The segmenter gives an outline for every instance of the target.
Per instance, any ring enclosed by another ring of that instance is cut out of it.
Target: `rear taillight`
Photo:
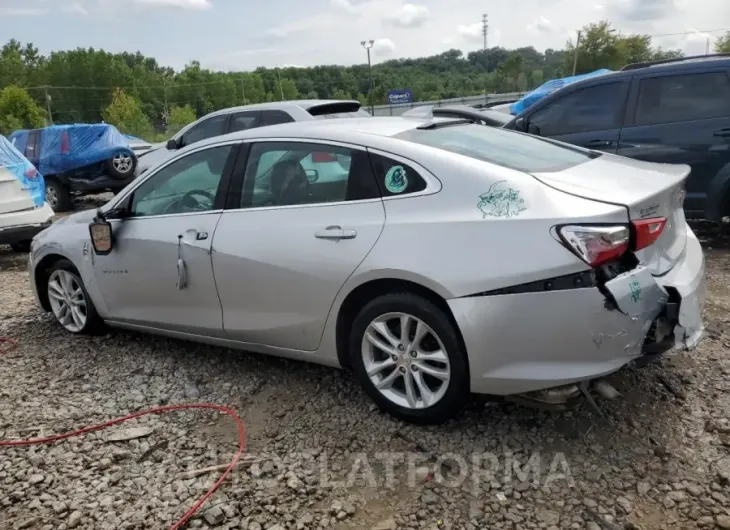
[[[569,225],[558,228],[559,234],[570,250],[592,267],[596,267],[602,264],[620,257],[629,250],[630,240],[630,232],[628,227],[620,225],[612,226],[589,226]]]
[[[63,131],[61,135],[61,154],[68,154],[70,150],[70,143],[69,136],[67,131]]]
[[[40,175],[35,167],[31,167],[25,171],[24,174],[25,177],[31,180],[36,178]]]
[[[312,158],[313,162],[317,163],[321,163],[332,162],[336,161],[336,157],[332,153],[324,152],[312,152]]]
[[[667,224],[667,219],[663,217],[645,219],[632,221],[635,239],[634,250],[640,250],[649,246],[656,242],[658,240]]]

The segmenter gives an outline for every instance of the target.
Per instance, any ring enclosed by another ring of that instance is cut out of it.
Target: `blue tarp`
[[[38,152],[41,156],[34,162],[42,174],[57,174],[77,169],[112,158],[119,152],[133,153],[129,146],[128,139],[113,126],[108,124],[75,124],[69,125],[50,126],[40,130],[41,138]],[[23,152],[27,144],[29,130],[15,131],[10,137],[16,147]]]
[[[605,69],[600,69],[593,72],[552,80],[545,83],[527,94],[521,99],[510,105],[510,113],[513,115],[518,115],[526,109],[541,99],[562,87],[580,80],[612,72],[611,70]]]
[[[22,183],[22,187],[28,190],[35,206],[39,207],[43,206],[45,199],[45,186],[43,177],[36,169],[12,143],[0,134],[0,168],[4,168],[9,169],[10,173]]]

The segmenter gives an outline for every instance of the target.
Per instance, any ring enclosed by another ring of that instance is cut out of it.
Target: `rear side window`
[[[412,129],[396,135],[394,137],[430,146],[481,160],[527,173],[560,171],[596,158],[601,155],[537,137],[499,128],[470,124],[465,125],[452,125],[434,129]]]
[[[231,120],[229,127],[229,132],[234,132],[246,130],[258,127],[259,125],[259,112],[244,112],[233,114]]]
[[[638,101],[635,117],[635,125],[647,125],[730,116],[730,82],[725,72],[703,73],[646,78],[640,81]]]
[[[426,188],[426,183],[422,177],[413,169],[409,166],[399,161],[394,160],[387,157],[371,153],[371,159],[377,182],[383,197],[395,196],[414,193],[422,191]]]
[[[527,118],[529,131],[542,136],[552,136],[610,129],[621,127],[623,111],[626,98],[626,84],[621,82],[615,82],[585,88],[575,91],[555,100],[532,114]]]
[[[39,132],[37,131],[33,131],[28,134],[27,145],[26,143],[25,154],[26,158],[32,159],[38,156]]]
[[[261,112],[261,126],[272,125],[291,122],[295,121],[289,114],[283,111],[277,110],[266,110]]]

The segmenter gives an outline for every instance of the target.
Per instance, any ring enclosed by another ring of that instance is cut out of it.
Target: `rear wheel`
[[[72,206],[71,196],[68,187],[52,177],[46,177],[45,182],[46,200],[55,212],[64,212],[70,210]]]
[[[53,314],[58,323],[68,331],[75,334],[93,334],[103,329],[103,322],[96,311],[95,307],[88,294],[77,270],[70,261],[63,259],[54,263],[50,270],[46,286],[49,303]]]
[[[408,293],[391,293],[376,298],[363,307],[354,320],[349,345],[353,370],[367,393],[380,408],[401,419],[417,423],[441,423],[456,415],[464,405],[469,395],[469,377],[466,355],[454,325],[444,311],[427,299]]]
[[[135,155],[128,152],[121,151],[117,153],[110,159],[105,162],[107,171],[112,177],[120,179],[126,179],[133,175],[136,169],[137,163],[137,159]]]

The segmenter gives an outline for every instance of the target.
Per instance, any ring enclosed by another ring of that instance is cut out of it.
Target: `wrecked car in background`
[[[685,221],[681,203],[689,167],[648,163],[600,153],[517,132],[444,118],[419,119],[398,117],[310,121],[263,127],[207,139],[175,151],[171,159],[151,169],[100,209],[69,215],[33,239],[30,260],[30,282],[40,305],[70,333],[92,333],[104,324],[349,368],[378,406],[400,418],[416,422],[439,422],[455,416],[471,392],[506,396],[535,404],[562,406],[592,389],[609,396],[603,377],[634,361],[678,348],[694,349],[702,335],[705,261],[700,243]]]
[[[76,124],[52,126],[41,129],[17,131],[11,134],[10,139],[14,146],[26,156],[45,177],[46,199],[56,212],[68,211],[71,207],[71,198],[73,194],[99,193],[105,191],[117,191],[123,188],[134,179],[137,162],[137,157],[129,145],[128,139],[113,126],[108,124]]]

